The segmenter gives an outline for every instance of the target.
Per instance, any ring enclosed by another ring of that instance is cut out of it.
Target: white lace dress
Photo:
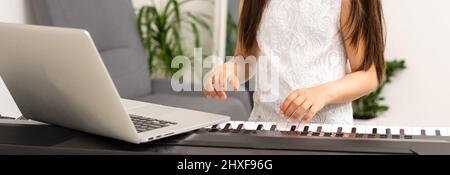
[[[262,92],[258,89],[265,88],[272,88],[264,84],[256,83],[256,88],[254,96],[254,107],[249,121],[278,122],[288,122],[280,113],[279,109],[281,104],[289,94],[297,89],[313,87],[329,82],[338,80],[345,76],[348,71],[347,60],[339,28],[340,24],[341,0],[270,0],[263,16],[257,38],[258,43],[261,52],[259,56],[267,56],[260,58],[258,64],[265,61],[272,65],[271,71],[277,71],[279,74],[279,86],[278,99],[269,102],[262,100]],[[327,124],[352,125],[353,123],[351,102],[346,104],[332,105],[327,106],[323,109],[314,117],[310,123]]]

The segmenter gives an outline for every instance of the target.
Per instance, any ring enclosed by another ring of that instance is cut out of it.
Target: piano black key
[[[428,135],[426,134],[426,130],[422,129],[421,131],[421,135],[424,136]]]
[[[217,132],[221,129],[219,129],[219,125],[214,125],[210,128],[212,129],[209,129],[209,132]]]
[[[435,132],[436,136],[441,136],[441,131],[440,130],[436,130]]]
[[[344,137],[343,128],[342,127],[339,127],[337,128],[336,137]]]
[[[307,136],[309,133],[309,126],[304,126],[303,130],[300,135],[303,136]]]
[[[321,127],[323,126],[318,126],[316,130],[316,132],[315,130],[312,134],[312,136],[317,136],[315,137],[320,136],[321,133],[323,128]]]
[[[400,129],[400,135],[404,136],[405,134],[405,130],[404,129]]]
[[[303,130],[303,132],[307,132],[305,133],[309,132],[309,126],[305,126]]]
[[[338,127],[337,132],[338,134],[342,134],[343,128],[342,127]]]
[[[241,131],[244,125],[245,124],[239,124],[237,128],[236,129],[237,131]]]
[[[373,128],[372,130],[372,134],[376,135],[378,131],[377,132],[377,128]]]
[[[242,128],[244,128],[244,124],[240,123],[242,124],[239,124],[233,132],[236,133],[238,133],[242,131]]]
[[[277,127],[277,125],[272,125],[270,129],[270,131],[276,131]]]
[[[386,134],[389,135],[391,135],[391,129],[387,128],[386,130]]]
[[[323,128],[321,127],[323,126],[320,126],[318,127],[316,132],[319,133],[321,133]]]
[[[229,123],[227,123],[222,130],[224,132],[228,132],[230,130],[231,124]]]
[[[357,130],[357,128],[353,127],[351,131],[352,134],[356,134]]]
[[[297,127],[298,126],[294,125],[292,126],[291,127],[290,132],[295,132],[297,128]]]
[[[259,131],[263,130],[264,126],[265,125],[259,124],[256,130]]]

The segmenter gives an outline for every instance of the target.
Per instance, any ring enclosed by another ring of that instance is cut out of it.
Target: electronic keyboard
[[[412,127],[392,127],[370,126],[352,126],[308,124],[277,123],[233,121],[199,130],[183,137],[161,140],[155,144],[177,145],[207,147],[226,148],[243,148],[248,149],[271,150],[310,151],[319,152],[377,154],[450,154],[450,128]]]
[[[28,121],[5,120],[8,122],[0,122],[0,154],[139,154],[171,154],[192,155],[219,154],[248,155],[273,154],[279,155],[314,154],[382,154],[439,155],[443,154],[450,155],[450,128],[414,127],[355,126],[327,125],[312,124],[306,125],[287,123],[253,122],[233,121],[170,137],[144,144],[139,145],[127,143],[112,139],[36,122]]]

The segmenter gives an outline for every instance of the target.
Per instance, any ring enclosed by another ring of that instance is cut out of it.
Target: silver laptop
[[[0,23],[0,74],[19,108],[26,118],[125,141],[138,144],[147,142],[229,121],[231,117],[135,101],[121,99],[94,44],[88,32],[84,30],[14,24],[8,24]]]

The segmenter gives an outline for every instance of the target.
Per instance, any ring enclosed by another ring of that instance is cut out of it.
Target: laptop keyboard
[[[175,125],[178,123],[166,121],[154,119],[146,117],[135,115],[130,114],[131,119],[138,133],[141,133],[149,131],[166,127],[173,125]]]

